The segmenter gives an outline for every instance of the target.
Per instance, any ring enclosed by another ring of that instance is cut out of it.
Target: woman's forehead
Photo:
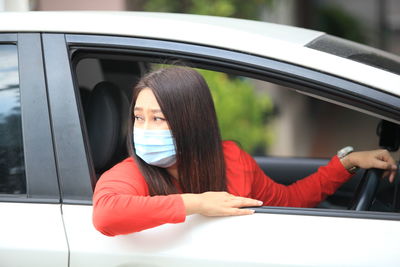
[[[160,110],[160,107],[156,98],[153,92],[150,88],[145,88],[140,91],[136,100],[135,106],[135,110],[144,109]]]

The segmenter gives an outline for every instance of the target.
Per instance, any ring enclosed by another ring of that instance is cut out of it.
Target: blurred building
[[[28,0],[0,0],[0,11],[27,11],[32,10],[32,2]]]
[[[301,97],[295,92],[276,87],[269,89],[272,97],[282,112],[278,116],[275,122],[276,131],[280,133],[270,152],[274,155],[289,156],[307,156],[324,157],[332,154],[336,150],[346,145],[352,145],[357,149],[368,149],[377,148],[378,140],[374,130],[377,126],[378,120],[360,113],[333,105],[320,104],[322,102],[306,97]],[[363,43],[400,55],[400,1],[394,0],[338,0],[334,1],[322,0],[280,0],[274,2],[274,8],[263,10],[262,19],[266,21],[298,26],[323,31],[341,37]],[[339,131],[337,129],[354,129],[350,132],[347,130]],[[357,121],[357,127],[351,124]],[[290,106],[290,109],[285,109],[285,106]]]

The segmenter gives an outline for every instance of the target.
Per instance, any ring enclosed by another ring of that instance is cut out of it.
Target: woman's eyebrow
[[[161,109],[151,109],[149,110],[153,113],[162,113]],[[143,108],[141,107],[136,107],[135,106],[134,111],[143,111]]]

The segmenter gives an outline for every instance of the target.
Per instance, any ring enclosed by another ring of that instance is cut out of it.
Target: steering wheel
[[[377,190],[380,182],[380,180],[383,174],[383,170],[379,169],[368,169],[364,174],[359,184],[356,189],[355,194],[351,202],[352,203],[349,208],[350,210],[363,211],[369,210],[376,195]]]

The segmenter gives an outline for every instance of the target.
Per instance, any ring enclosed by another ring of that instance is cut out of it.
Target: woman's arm
[[[304,207],[314,207],[318,204],[328,195],[332,194],[345,182],[352,176],[343,166],[336,155],[327,165],[319,168],[318,171],[304,178],[299,180],[288,186],[277,183],[267,176],[259,167],[253,159],[253,185],[252,189],[254,197],[263,201],[266,206]]]
[[[250,214],[254,211],[246,209],[239,209],[240,207],[249,206],[259,206],[263,203],[255,200],[234,196],[225,192],[208,192],[201,194],[175,194],[164,196],[149,196],[147,185],[140,173],[135,166],[132,160],[129,159],[117,165],[102,175],[96,186],[93,198],[93,223],[96,229],[107,236],[112,236],[137,232],[167,223],[177,223],[184,222],[187,215],[198,213],[208,216],[217,216],[240,215]]]
[[[97,183],[93,197],[93,223],[96,229],[105,235],[112,236],[123,234],[127,234],[140,231],[167,223],[179,223],[185,221],[186,214],[184,204],[180,195],[176,194],[165,196],[149,196],[147,184],[132,159],[127,159],[103,174]]]
[[[253,196],[258,199],[264,201],[264,205],[273,206],[306,207],[314,207],[322,201],[327,196],[332,194],[353,175],[346,170],[354,166],[362,168],[377,168],[389,170],[390,180],[393,180],[396,168],[394,160],[386,150],[376,150],[374,151],[354,152],[348,155],[341,160],[336,156],[325,166],[319,168],[318,171],[288,186],[282,185],[275,182],[267,176],[263,172],[252,158],[248,154],[246,160],[250,161],[253,166],[254,181],[253,182]]]
[[[185,221],[185,208],[181,197],[179,194],[164,196],[143,196],[132,194],[123,194],[116,192],[104,192],[100,188],[95,194],[93,202],[93,223],[96,229],[107,236],[112,236],[137,232],[167,223],[179,223]]]
[[[356,166],[363,168],[380,168],[388,170],[389,180],[393,181],[396,168],[395,162],[387,151],[383,150],[356,152],[352,153],[340,160],[335,156],[327,166],[320,167],[317,172],[289,186],[278,184],[265,175],[251,156],[245,153],[243,157],[244,163],[251,165],[252,198],[239,197],[225,192],[207,192],[200,194],[177,194],[165,196],[149,196],[147,186],[144,179],[136,177],[141,175],[131,162],[126,162],[118,165],[103,175],[97,184],[93,199],[93,222],[96,228],[105,235],[111,236],[136,232],[168,223],[177,223],[184,222],[186,215],[198,213],[207,216],[218,216],[245,215],[255,213],[250,209],[240,209],[244,207],[267,205],[273,206],[312,207],[319,203],[327,195],[333,194],[351,175],[346,169]]]

